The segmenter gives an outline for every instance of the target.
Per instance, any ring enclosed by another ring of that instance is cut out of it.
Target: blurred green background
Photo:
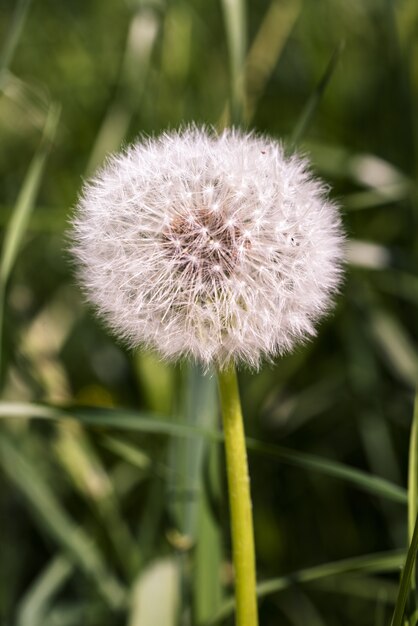
[[[215,380],[192,365],[164,366],[153,354],[128,352],[109,335],[82,300],[69,260],[67,224],[83,181],[111,153],[143,133],[156,133],[192,120],[220,127],[234,121],[282,139],[310,156],[315,170],[330,184],[332,197],[341,204],[348,236],[346,280],[335,311],[321,326],[317,340],[256,373],[240,371],[243,403],[250,453],[259,581],[272,581],[260,590],[261,625],[378,626],[389,625],[408,538],[407,480],[409,435],[418,367],[418,191],[418,3],[414,0],[276,0],[228,1],[6,0],[0,4],[0,223],[2,234],[0,281],[1,364],[0,439],[0,624],[10,626],[176,626],[234,623],[226,603],[233,589],[222,447],[217,442],[218,422]]]

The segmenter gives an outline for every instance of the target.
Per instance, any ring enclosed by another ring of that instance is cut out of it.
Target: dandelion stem
[[[229,492],[233,557],[235,576],[236,622],[237,626],[258,626],[254,538],[250,486],[243,421],[235,366],[231,365],[218,373],[218,378],[225,442],[227,472]]]

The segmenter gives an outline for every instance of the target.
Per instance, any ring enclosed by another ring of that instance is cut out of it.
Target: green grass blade
[[[284,576],[263,582],[257,585],[257,597],[260,599],[266,596],[286,590],[294,585],[307,584],[319,581],[323,579],[337,577],[341,575],[359,573],[363,574],[382,573],[393,571],[398,569],[402,564],[405,557],[405,551],[394,551],[378,554],[374,554],[340,560],[300,570]],[[213,626],[232,614],[234,610],[234,599],[227,599],[218,612],[213,618],[206,622],[204,626]]]
[[[105,624],[109,617],[102,607],[95,606],[85,600],[80,602],[73,601],[63,602],[54,606],[45,618],[42,626],[91,626],[99,624]]]
[[[193,543],[196,539],[196,528],[198,504],[201,489],[202,467],[205,450],[205,438],[187,438],[174,438],[170,444],[169,455],[170,468],[174,470],[172,474],[174,479],[172,484],[168,486],[173,503],[173,515],[177,523],[179,531]],[[215,394],[216,390],[213,379],[205,377],[198,366],[192,365],[185,368],[184,393],[176,423],[192,429],[210,429],[214,422],[214,417],[217,413],[215,402]]]
[[[135,356],[135,368],[139,379],[141,391],[143,395],[146,408],[156,413],[167,414],[170,412],[172,407],[175,383],[175,375],[176,371],[174,367],[161,360],[155,353],[141,349]]]
[[[19,604],[17,616],[17,626],[42,626],[44,622],[45,617],[49,611],[53,598],[70,577],[74,570],[74,564],[64,554],[60,554],[54,557],[45,569],[30,587],[22,599]]]
[[[372,311],[370,318],[370,327],[372,335],[392,370],[397,376],[407,384],[415,388],[416,382],[418,378],[418,352],[414,347],[414,343],[397,319],[382,309]]]
[[[389,270],[390,271],[383,272],[375,276],[374,280],[376,284],[381,290],[418,306],[418,277],[404,272]]]
[[[408,478],[408,521],[409,543],[412,542],[414,527],[418,512],[418,388],[415,397],[410,439],[409,457]]]
[[[7,284],[19,251],[36,198],[45,166],[46,159],[57,129],[60,113],[60,107],[52,103],[48,113],[40,145],[31,163],[25,178],[9,223],[5,233],[0,260],[0,359],[2,352],[1,340],[3,333],[3,319]]]
[[[41,526],[72,559],[89,578],[97,584],[98,589],[110,608],[116,609],[122,607],[125,601],[125,591],[118,581],[108,569],[101,555],[88,535],[68,517],[34,465],[20,453],[17,447],[4,433],[0,438],[0,463],[8,479],[20,492],[24,497],[28,507],[39,521]]]
[[[138,447],[117,438],[109,436],[104,436],[101,441],[102,445],[128,463],[136,467],[142,471],[147,471],[152,465],[152,457],[138,448]]]
[[[403,504],[407,503],[407,494],[405,489],[386,480],[337,462],[321,458],[316,456],[301,452],[267,444],[251,439],[247,439],[247,445],[248,449],[277,458],[290,465],[301,468],[318,472],[331,477],[343,480],[371,494],[381,496]]]
[[[3,74],[9,67],[19,41],[23,28],[29,7],[31,3],[31,0],[19,0],[16,6],[12,23],[9,29],[0,54],[0,89],[2,81]]]
[[[102,124],[97,134],[87,167],[87,174],[92,174],[97,167],[102,163],[106,155],[119,149],[126,135],[132,118],[139,108],[146,86],[147,79],[150,68],[152,55],[159,31],[161,19],[157,10],[147,3],[140,3],[131,21],[126,41],[123,61],[117,77],[117,83],[114,97],[109,106]]]
[[[344,595],[354,597],[372,602],[374,604],[380,600],[383,605],[389,605],[394,606],[396,601],[399,585],[391,580],[386,580],[379,576],[378,574],[374,576],[369,574],[361,575],[357,573],[351,573],[338,575],[337,577],[327,577],[311,583],[313,589],[323,590],[338,595]]]
[[[289,143],[289,149],[293,151],[296,147],[304,136],[314,116],[324,94],[325,90],[329,83],[333,75],[344,48],[344,44],[342,41],[334,51],[324,73],[315,89],[309,98],[291,136]]]
[[[233,125],[240,125],[243,119],[245,108],[246,89],[245,82],[245,62],[247,46],[247,26],[246,5],[245,0],[222,0],[222,5],[225,24],[229,56],[230,78],[230,101],[231,121]]]
[[[380,207],[398,202],[407,198],[411,191],[411,185],[406,182],[401,182],[369,190],[350,193],[344,196],[343,204],[344,208],[353,211],[370,209]]]
[[[38,149],[29,168],[9,224],[5,236],[0,260],[1,264],[0,269],[0,286],[3,290],[8,280],[19,250],[40,184],[46,159],[57,128],[60,114],[60,107],[54,104],[50,108],[45,124],[43,135]]]
[[[410,588],[411,579],[418,548],[418,516],[416,517],[413,535],[407,554],[405,564],[403,569],[400,583],[398,596],[391,624],[393,626],[402,626],[404,613],[407,600]]]
[[[247,83],[247,96],[245,120],[249,124],[254,116],[257,106],[276,67],[301,11],[302,4],[300,0],[294,0],[289,3],[284,3],[279,0],[271,0],[270,4],[265,13],[261,24],[252,43],[246,59],[245,72]]]
[[[170,470],[167,481],[168,503],[175,529],[172,542],[178,549],[182,599],[180,609],[181,619],[189,619],[184,616],[190,615],[190,600],[193,590],[197,593],[201,590],[196,587],[197,577],[191,575],[190,561],[191,557],[191,550],[201,538],[198,526],[200,503],[203,491],[203,463],[208,441],[202,437],[177,437],[170,440],[167,453]],[[200,367],[195,364],[189,364],[183,370],[182,383],[176,418],[176,422],[187,426],[209,428],[213,427],[217,415],[216,392],[215,380],[204,375]]]
[[[220,490],[219,448],[213,442],[205,440],[197,451],[198,473],[198,478],[195,482],[197,490],[197,497],[190,515],[194,522],[194,540],[195,544],[193,588],[194,594],[194,617],[199,620],[207,619],[212,612],[220,606],[222,595],[220,576],[222,556],[222,540],[220,530],[209,509],[206,499],[204,465],[206,460],[212,460],[209,469],[211,476],[211,484],[215,492]],[[193,391],[190,395],[190,407],[194,422],[204,427],[215,428],[217,423],[218,413],[217,392],[215,379],[203,375],[199,369],[195,369],[189,384]]]
[[[220,577],[223,556],[222,552],[223,544],[221,532],[219,526],[214,518],[206,499],[202,493],[198,514],[198,534],[195,552],[195,587],[194,591],[195,615],[198,623],[207,620],[214,611],[216,612],[221,605],[223,592]],[[216,456],[217,449],[212,444],[213,452]]]
[[[163,419],[155,415],[141,413],[124,409],[92,408],[72,408],[67,410],[26,403],[0,402],[0,417],[9,418],[75,419],[87,425],[101,427],[106,427],[179,437],[204,437],[211,441],[222,442],[224,437],[221,432],[216,430],[183,424]],[[386,480],[368,474],[362,471],[331,460],[326,460],[316,456],[274,445],[267,444],[248,437],[246,441],[248,450],[277,459],[290,465],[311,471],[316,471],[325,475],[345,481],[371,494],[384,497],[403,504],[407,504],[407,493],[405,489]]]
[[[411,429],[408,466],[408,531],[409,543],[412,544],[414,530],[414,526],[418,513],[418,386],[415,396]],[[414,593],[413,598],[414,598],[415,608],[417,608],[416,586],[416,565],[414,564],[411,577],[411,587]]]
[[[136,575],[140,558],[138,547],[121,513],[119,501],[108,473],[94,447],[91,443],[86,432],[80,428],[59,428],[52,447],[58,461],[65,471],[70,482],[94,510],[113,547],[114,552],[118,559],[120,568],[128,580]]]

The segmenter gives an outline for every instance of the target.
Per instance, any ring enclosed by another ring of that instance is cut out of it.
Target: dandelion
[[[315,323],[329,308],[341,276],[342,241],[340,219],[336,207],[327,199],[324,185],[310,175],[306,160],[296,156],[286,158],[279,143],[266,137],[230,130],[217,134],[191,126],[184,131],[170,133],[135,144],[122,154],[112,157],[93,181],[85,186],[74,223],[74,251],[79,263],[81,280],[89,297],[113,330],[131,346],[144,345],[155,349],[166,359],[192,356],[207,367],[212,364],[222,368],[232,362],[257,367],[263,358],[272,358],[315,334]]]
[[[258,367],[262,359],[284,353],[315,334],[315,324],[330,307],[341,278],[343,236],[338,210],[327,197],[325,186],[311,175],[307,161],[297,156],[286,157],[280,144],[272,139],[231,129],[219,135],[204,128],[191,127],[134,144],[122,154],[112,157],[93,181],[86,185],[73,223],[74,251],[78,263],[80,279],[90,299],[113,330],[133,347],[143,345],[156,349],[166,359],[191,356],[207,367],[217,368],[224,430],[231,517],[237,626],[257,626],[256,575],[251,503],[244,433],[235,364]]]

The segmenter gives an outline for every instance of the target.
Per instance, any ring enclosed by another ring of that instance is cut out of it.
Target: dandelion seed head
[[[324,185],[312,176],[306,160],[296,156],[286,157],[280,144],[272,139],[229,129],[218,135],[204,128],[190,127],[136,143],[123,153],[113,156],[91,182],[84,187],[73,222],[73,252],[77,262],[80,280],[89,298],[112,329],[132,346],[144,345],[156,349],[168,360],[190,355],[208,367],[212,364],[222,367],[231,361],[257,367],[263,358],[270,359],[315,334],[315,324],[329,309],[341,281],[344,241],[338,209],[327,197]]]

